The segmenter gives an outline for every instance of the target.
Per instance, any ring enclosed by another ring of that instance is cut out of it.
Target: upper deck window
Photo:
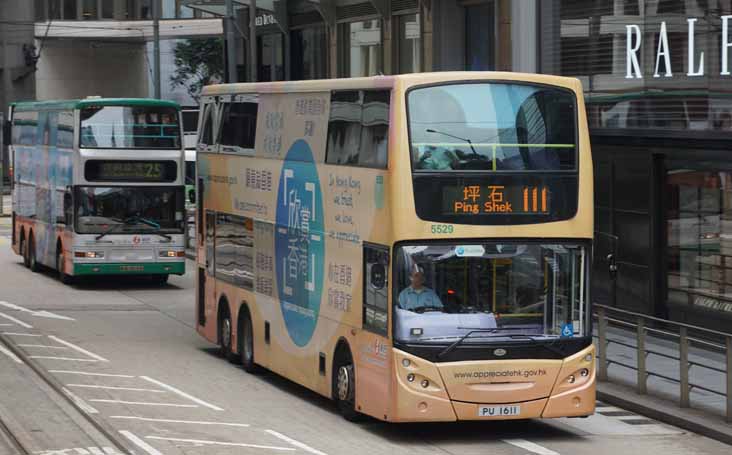
[[[389,120],[390,92],[386,90],[373,90],[371,91],[337,91],[332,93],[328,135],[326,163],[331,164],[377,168],[385,169],[387,165],[387,151]]]
[[[414,89],[408,95],[409,124],[413,170],[421,171],[575,171],[577,167],[576,138],[576,104],[574,94],[569,90],[552,87],[519,83],[485,83],[447,84]]]
[[[172,107],[148,106],[92,106],[81,109],[81,124],[80,147],[84,148],[157,149],[179,149],[181,145],[178,110]]]

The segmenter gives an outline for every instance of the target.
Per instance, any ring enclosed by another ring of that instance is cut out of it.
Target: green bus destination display
[[[175,181],[177,174],[177,164],[173,161],[138,161],[116,160],[89,160],[85,166],[85,179],[88,181],[113,181],[118,182],[122,181],[133,182],[170,182]]]

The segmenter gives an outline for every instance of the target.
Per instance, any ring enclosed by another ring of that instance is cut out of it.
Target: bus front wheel
[[[167,274],[160,274],[158,275],[154,275],[152,278],[153,282],[160,285],[166,285],[169,279],[169,275]]]
[[[356,410],[355,405],[355,387],[356,381],[353,360],[349,350],[345,348],[338,353],[336,365],[333,372],[334,378],[333,384],[334,390],[333,394],[340,412],[345,419],[352,422],[357,422],[363,420],[363,415]]]
[[[64,269],[65,265],[65,261],[63,253],[60,244],[56,256],[56,268],[58,273],[58,277],[60,282],[66,285],[72,284],[73,279],[71,275],[66,274]]]

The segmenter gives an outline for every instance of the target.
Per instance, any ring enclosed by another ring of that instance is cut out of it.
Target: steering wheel
[[[418,307],[411,310],[417,313],[422,314],[426,312],[441,312],[442,310],[441,308],[430,306],[421,306],[423,307]]]

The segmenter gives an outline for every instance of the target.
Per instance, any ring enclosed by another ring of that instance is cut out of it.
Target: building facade
[[[0,108],[5,114],[10,103],[25,99],[33,99],[35,95],[35,55],[33,27],[33,5],[28,2],[20,2],[16,0],[0,0]],[[8,161],[6,153],[1,153],[2,175],[6,180],[8,176]]]
[[[37,99],[66,99],[96,95],[114,97],[148,97],[154,95],[154,13],[153,2],[157,1],[160,37],[161,85],[161,97],[185,105],[195,104],[184,88],[171,88],[170,77],[175,69],[173,49],[178,40],[221,36],[223,32],[221,19],[184,7],[180,0],[36,0],[27,2],[33,6],[34,32],[37,48],[41,50],[37,63],[35,95]]]
[[[250,65],[256,65],[256,81],[289,80],[364,76],[429,71],[462,70],[500,70],[535,71],[538,53],[538,0],[476,0],[272,0],[256,2],[255,30],[256,53],[250,52],[250,6],[248,0],[235,0],[238,81],[253,81]],[[225,0],[181,0],[183,6],[199,12],[226,17]]]
[[[585,87],[595,165],[596,231],[594,300],[623,308],[727,331],[732,324],[732,161],[729,156],[732,137],[732,0],[542,0],[540,4],[541,30],[540,72],[580,77]],[[608,254],[614,254],[619,267],[615,280],[607,272]]]

